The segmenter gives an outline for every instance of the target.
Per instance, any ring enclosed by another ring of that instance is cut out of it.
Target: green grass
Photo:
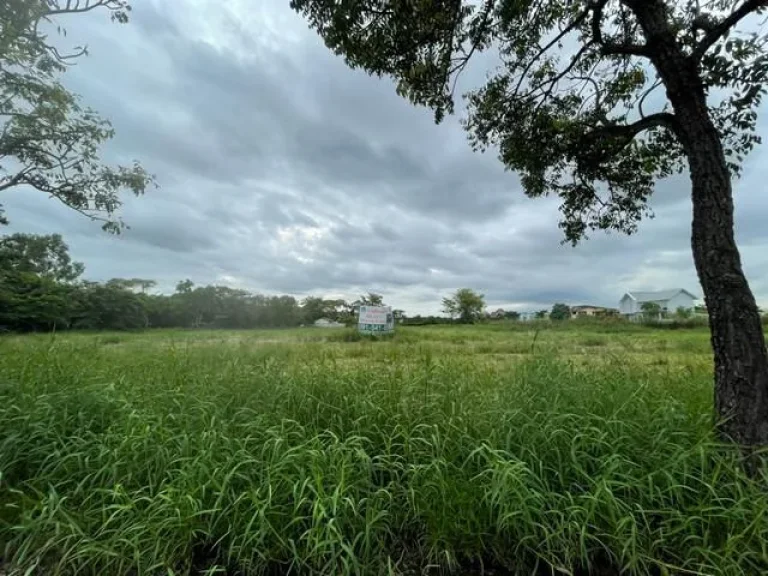
[[[6,571],[34,574],[394,574],[479,573],[482,567],[499,573],[644,574],[759,574],[768,572],[768,498],[765,475],[754,481],[744,477],[733,450],[716,442],[712,430],[711,356],[706,331],[594,326],[544,328],[497,326],[403,328],[389,341],[356,340],[344,331],[303,329],[286,331],[36,335],[0,338],[0,550]]]

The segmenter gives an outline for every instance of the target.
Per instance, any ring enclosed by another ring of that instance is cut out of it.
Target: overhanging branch
[[[768,7],[768,0],[747,0],[729,15],[709,30],[699,43],[695,47],[692,54],[692,58],[697,61],[701,59],[710,47],[716,43],[721,38],[742,19],[752,13]]]
[[[593,133],[600,133],[596,135],[615,136],[623,136],[634,137],[646,130],[654,128],[663,127],[672,130],[673,132],[677,130],[677,120],[674,114],[669,112],[658,112],[644,117],[630,124],[611,124],[597,128]]]
[[[486,0],[483,11],[482,20],[477,29],[469,51],[464,56],[459,59],[457,64],[448,71],[447,80],[453,75],[454,78],[450,92],[452,98],[459,78],[459,77],[464,70],[485,36],[486,30],[490,22],[491,13],[494,5],[493,0]]]
[[[638,111],[642,119],[646,117],[646,115],[644,112],[643,106],[646,99],[652,92],[662,85],[662,80],[658,77],[651,86],[641,96],[638,101]]]
[[[103,7],[113,11],[121,10],[126,8],[126,2],[119,0],[67,0],[63,6],[58,0],[47,0],[48,7],[46,11],[43,15],[45,17],[67,14],[72,14],[88,12],[97,8]]]
[[[608,124],[595,127],[589,132],[585,134],[582,142],[583,154],[580,160],[589,164],[599,164],[619,153],[641,133],[647,130],[662,127],[677,133],[677,120],[673,113],[665,112],[659,112],[640,119],[630,124]]]
[[[546,102],[560,81],[568,75],[574,68],[582,57],[591,47],[591,43],[586,43],[581,48],[572,58],[569,64],[560,72],[554,77],[540,84],[532,89],[528,93],[528,97],[536,98],[541,97],[537,110]],[[548,87],[542,92],[536,93],[546,86]]]
[[[586,21],[589,13],[587,9],[578,14],[571,23],[566,26],[549,42],[545,46],[540,48],[537,52],[528,62],[519,76],[515,91],[517,93],[526,79],[530,70],[537,61],[553,47],[557,44],[568,34],[572,31],[577,29],[580,25]]]

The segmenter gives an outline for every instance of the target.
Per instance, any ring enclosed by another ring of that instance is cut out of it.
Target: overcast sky
[[[122,216],[132,229],[112,238],[94,224],[34,191],[5,192],[2,200],[11,221],[9,232],[62,233],[74,257],[86,264],[86,278],[139,277],[157,279],[161,290],[171,291],[178,280],[223,284],[265,293],[312,294],[353,298],[363,291],[383,292],[386,302],[413,314],[439,311],[440,299],[461,286],[483,291],[491,308],[537,309],[554,303],[615,305],[627,289],[685,288],[701,296],[691,257],[689,181],[684,177],[659,183],[654,199],[655,219],[644,222],[634,237],[597,233],[576,249],[561,243],[556,200],[526,199],[515,174],[505,172],[493,153],[473,154],[457,117],[435,126],[429,110],[416,108],[396,95],[391,81],[348,69],[282,0],[135,0],[132,21],[127,27],[111,24],[103,12],[67,19],[68,42],[89,44],[90,55],[67,73],[63,82],[114,124],[117,134],[104,155],[111,162],[127,163],[138,158],[162,186],[139,199],[126,198]],[[768,306],[768,197],[763,193],[768,176],[768,151],[758,148],[748,160],[743,178],[735,184],[737,231],[745,270],[759,302]],[[768,116],[763,109],[762,126],[768,126]]]

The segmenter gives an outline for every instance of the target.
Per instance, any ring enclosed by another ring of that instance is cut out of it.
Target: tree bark
[[[665,86],[676,117],[676,131],[688,157],[692,191],[692,245],[694,260],[708,310],[714,361],[714,400],[719,429],[724,437],[738,443],[750,453],[752,448],[768,445],[768,354],[757,305],[744,274],[734,236],[733,203],[731,179],[720,135],[711,118],[697,61],[682,52],[668,23],[663,2],[644,0],[633,5],[646,37],[652,60]]]
[[[731,180],[718,132],[708,115],[699,119],[683,122],[680,128],[687,141],[693,205],[692,245],[695,264],[708,308],[715,369],[715,406],[721,432],[728,438],[747,448],[768,445],[768,355],[757,305],[742,269],[740,257],[734,236],[733,207]]]

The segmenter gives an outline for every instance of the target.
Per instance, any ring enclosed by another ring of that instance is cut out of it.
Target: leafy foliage
[[[81,263],[71,261],[66,243],[57,234],[45,236],[15,234],[0,238],[0,328],[5,330],[30,331],[59,329],[127,330],[154,327],[278,328],[310,324],[322,317],[345,323],[353,323],[355,306],[340,299],[306,298],[301,304],[292,296],[268,296],[223,286],[197,286],[189,279],[179,282],[173,295],[153,294],[149,291],[157,284],[154,280],[141,278],[114,278],[102,283],[78,280],[85,268]],[[367,301],[382,301],[382,296],[370,294]]]
[[[82,274],[84,267],[81,263],[71,261],[67,246],[60,235],[39,236],[24,234],[14,234],[0,238],[0,327],[21,330],[47,330],[67,324],[72,308],[71,296],[73,289],[72,283]]]
[[[643,302],[640,307],[643,314],[646,318],[651,319],[658,319],[661,315],[662,309],[659,303],[655,302]]]
[[[71,287],[57,282],[51,278],[24,271],[9,270],[0,273],[0,331],[11,330],[28,331],[33,330],[50,330],[67,325],[71,311]]]
[[[361,296],[351,304],[351,313],[356,316],[359,314],[359,310],[361,306],[385,306],[383,296],[374,292],[370,292]]]
[[[111,125],[92,110],[82,106],[78,97],[67,90],[58,80],[70,62],[86,53],[83,47],[64,55],[51,43],[46,31],[51,28],[56,17],[65,14],[78,14],[101,8],[110,11],[115,22],[126,22],[130,7],[122,0],[83,0],[79,2],[61,2],[57,0],[5,0],[0,7],[0,191],[21,186],[32,188],[44,193],[92,219],[101,221],[105,230],[117,232],[123,224],[114,216],[121,203],[119,192],[125,188],[139,196],[155,180],[136,162],[129,166],[110,167],[102,164],[99,155],[100,147],[115,135]]]
[[[675,312],[676,317],[680,319],[685,320],[690,319],[693,315],[693,310],[688,308],[682,307],[678,307]]]
[[[555,303],[549,315],[550,319],[554,320],[559,321],[570,319],[571,314],[570,307],[565,304],[561,303]]]
[[[679,116],[659,90],[672,69],[680,63],[694,84],[690,98],[709,96],[709,114],[720,134],[731,170],[738,174],[740,161],[760,140],[755,133],[756,109],[764,93],[768,62],[764,37],[758,32],[734,32],[744,18],[765,11],[765,0],[686,0],[680,3],[661,0],[523,0],[499,0],[442,2],[294,0],[290,3],[351,66],[395,77],[400,95],[434,109],[437,120],[453,110],[456,81],[476,53],[491,50],[501,63],[485,85],[470,94],[466,126],[475,147],[497,149],[504,166],[519,173],[527,196],[536,197],[555,194],[560,198],[564,238],[575,243],[591,229],[616,229],[630,234],[650,211],[648,205],[656,180],[683,169],[692,144],[681,136]],[[672,51],[677,59],[675,66],[669,64]]]
[[[377,293],[369,292],[368,294],[361,296],[359,300],[354,303],[357,304],[367,306],[380,306],[384,305],[383,296]]]
[[[462,288],[457,290],[452,297],[443,299],[443,311],[451,316],[451,318],[458,318],[460,322],[467,323],[471,323],[481,318],[483,314],[485,307],[484,295],[476,292],[468,288]]]
[[[59,282],[71,282],[75,280],[83,273],[84,267],[82,263],[71,261],[67,245],[59,234],[47,235],[43,236],[29,234],[17,233],[9,236],[0,237],[0,274],[11,271],[32,273]]]

